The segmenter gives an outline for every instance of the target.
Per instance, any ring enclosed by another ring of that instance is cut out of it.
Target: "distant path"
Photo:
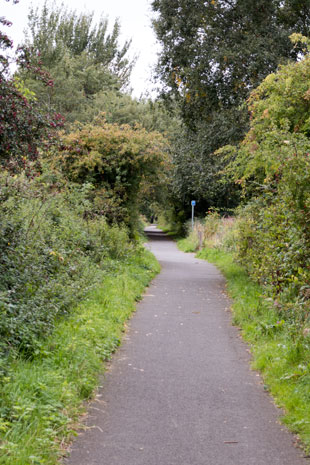
[[[310,462],[302,457],[302,451],[293,446],[293,437],[277,421],[279,412],[274,406],[268,394],[264,392],[260,377],[249,368],[249,356],[246,345],[240,341],[238,330],[231,325],[228,301],[224,294],[224,280],[214,266],[189,254],[180,252],[172,241],[168,240],[151,226],[148,231],[153,232],[150,247],[162,265],[162,271],[146,291],[144,299],[139,305],[123,344],[113,359],[110,369],[105,376],[100,394],[91,406],[87,424],[91,427],[75,441],[70,459],[64,462],[71,465],[304,465]]]

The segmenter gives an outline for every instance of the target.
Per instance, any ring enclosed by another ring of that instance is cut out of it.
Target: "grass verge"
[[[40,352],[33,360],[15,360],[10,367],[0,387],[1,403],[1,411],[0,429],[1,435],[0,464],[11,465],[55,465],[64,454],[68,443],[77,430],[79,418],[84,410],[83,401],[91,397],[98,383],[98,374],[103,372],[103,361],[108,359],[120,343],[125,321],[129,318],[135,309],[135,304],[152,278],[159,270],[159,266],[154,257],[146,250],[140,249],[129,262],[120,264],[117,269],[105,276],[101,285],[91,292],[85,300],[80,303],[67,319],[63,319],[59,322],[53,335],[43,343]]]
[[[301,333],[291,321],[280,320],[273,303],[264,297],[261,287],[254,283],[241,266],[234,262],[233,255],[222,250],[216,249],[202,249],[196,256],[215,264],[222,271],[227,280],[228,293],[232,299],[233,323],[241,328],[244,339],[250,344],[253,356],[253,368],[258,370],[262,373],[266,389],[270,391],[277,405],[283,409],[285,413],[281,420],[293,432],[298,435],[305,449],[309,454],[310,448],[310,335]],[[193,251],[193,245],[189,239],[183,239],[177,243],[182,251]]]
[[[186,237],[188,238],[183,238],[178,240],[177,242],[178,246],[182,251],[187,253],[189,252],[193,252],[197,251],[197,244],[190,238]]]

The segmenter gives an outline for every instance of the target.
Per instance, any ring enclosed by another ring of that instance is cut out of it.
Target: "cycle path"
[[[146,291],[143,299],[137,306],[137,311],[131,321],[122,345],[113,358],[95,401],[91,403],[86,423],[88,427],[73,443],[70,457],[64,461],[69,465],[310,465],[301,450],[294,445],[294,436],[279,423],[280,411],[274,405],[270,396],[264,390],[260,376],[250,369],[250,356],[247,346],[241,341],[238,329],[231,325],[230,303],[225,294],[225,282],[218,270],[211,264],[179,251],[173,241],[169,240],[154,227],[149,227],[150,240],[149,246],[160,262],[162,270]]]

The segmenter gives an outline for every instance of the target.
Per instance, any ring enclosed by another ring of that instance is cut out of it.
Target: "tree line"
[[[250,128],[250,114],[246,103],[252,91],[271,73],[275,72],[279,65],[299,60],[305,54],[301,43],[292,44],[289,37],[293,33],[310,36],[310,4],[305,0],[296,1],[262,0],[251,2],[244,0],[196,0],[191,2],[184,0],[153,0],[152,7],[157,16],[153,22],[157,37],[162,46],[157,68],[157,76],[163,84],[163,98],[171,108],[178,107],[182,121],[181,136],[177,137],[173,152],[172,193],[175,217],[183,217],[189,215],[191,198],[197,200],[197,210],[202,214],[213,206],[227,211],[240,203],[242,195],[240,187],[224,172],[228,160],[216,151],[227,144],[238,146]]]
[[[162,46],[156,73],[162,84],[162,93],[153,101],[147,98],[135,99],[130,94],[129,76],[135,62],[127,57],[131,42],[120,43],[120,24],[116,21],[111,27],[104,16],[95,23],[93,15],[46,4],[41,8],[30,8],[28,31],[16,54],[17,71],[10,75],[8,51],[12,45],[7,33],[9,21],[1,16],[0,57],[0,147],[2,211],[2,272],[11,278],[2,287],[4,308],[17,301],[16,280],[22,275],[27,282],[26,262],[19,259],[26,249],[31,263],[41,263],[38,256],[32,256],[27,243],[32,231],[40,231],[41,214],[44,210],[55,231],[61,232],[63,220],[56,202],[64,202],[63,212],[72,207],[85,229],[85,238],[95,230],[104,236],[96,222],[106,224],[105,228],[125,228],[131,240],[137,238],[140,212],[150,218],[165,207],[170,220],[181,230],[189,214],[191,200],[197,200],[197,214],[204,215],[211,207],[229,215],[238,207],[248,222],[242,226],[240,249],[249,263],[256,263],[251,270],[261,280],[269,269],[272,284],[283,279],[281,260],[285,249],[280,245],[278,258],[265,263],[266,257],[258,245],[263,232],[271,245],[268,219],[274,214],[266,212],[281,199],[289,217],[294,202],[294,230],[291,234],[292,245],[306,240],[306,227],[296,206],[306,204],[306,172],[297,181],[292,174],[306,160],[308,133],[307,61],[308,53],[306,39],[310,26],[310,8],[304,0],[270,1],[262,0],[250,4],[245,0],[175,1],[154,0],[151,5],[156,15],[152,25]],[[52,274],[61,268],[63,253],[52,245],[56,239],[42,233],[41,238],[49,259],[58,257],[59,267],[50,267]],[[35,296],[41,279],[38,265],[32,283],[26,286],[29,298]],[[282,236],[287,223],[279,219],[279,231],[273,230],[274,243],[291,243]],[[299,155],[282,159],[278,152],[290,154],[298,134]],[[80,249],[92,255],[97,239],[88,239]],[[297,203],[291,198],[296,185],[304,186]],[[29,221],[22,222],[27,202],[33,202],[34,216],[26,208]],[[294,277],[302,267],[290,259]],[[281,163],[288,167],[287,171],[275,168]],[[302,80],[300,88],[295,82],[295,74]],[[54,203],[57,212],[44,207]],[[81,200],[78,211],[75,196]],[[302,239],[295,239],[296,230]],[[47,270],[46,279],[51,280]]]

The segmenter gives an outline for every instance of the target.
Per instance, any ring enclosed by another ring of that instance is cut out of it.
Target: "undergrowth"
[[[103,364],[120,343],[125,321],[130,317],[143,290],[159,269],[158,265],[153,256],[142,247],[138,247],[130,260],[119,262],[88,295],[77,307],[73,308],[69,316],[62,318],[56,325],[53,334],[42,343],[39,350],[31,360],[20,357],[13,360],[0,386],[0,418],[1,446],[0,464],[11,465],[55,465],[65,452],[68,442],[76,432],[79,416],[83,411],[83,400],[90,398],[98,383],[98,373],[102,370]]]
[[[69,183],[57,171],[53,171],[47,166],[37,173],[34,165],[29,165],[29,170],[16,175],[3,171],[0,176],[0,423],[0,465],[55,465],[75,431],[84,400],[90,398],[97,384],[103,361],[107,359],[119,344],[124,326],[144,288],[159,269],[153,256],[142,247],[138,240],[130,240],[128,228],[123,224],[109,223],[104,215],[95,206],[93,196],[94,187],[89,181],[82,184]]]
[[[92,213],[91,194],[93,187],[89,182],[81,186],[65,184],[63,180],[50,172],[46,172],[33,180],[23,174],[16,176],[1,172],[0,181],[0,303],[0,375],[5,374],[8,355],[21,354],[28,359],[40,351],[42,340],[52,334],[56,319],[68,314],[75,303],[86,295],[88,291],[102,280],[104,275],[116,261],[125,260],[133,254],[134,247],[124,226],[108,225],[104,217]]]

